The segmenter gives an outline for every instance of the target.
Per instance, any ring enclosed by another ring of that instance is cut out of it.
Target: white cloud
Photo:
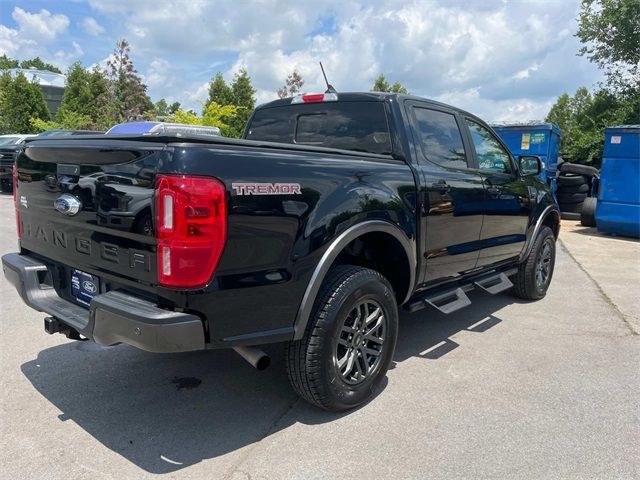
[[[91,17],[85,17],[83,20],[81,25],[85,32],[92,36],[99,36],[105,32],[105,28],[97,22],[95,18]]]
[[[525,97],[513,98],[501,100],[492,100],[482,96],[479,88],[472,88],[467,90],[457,91],[448,91],[434,97],[435,100],[462,108],[470,112],[479,116],[489,122],[543,120],[554,102],[555,98],[541,101],[533,101]]]
[[[207,81],[198,85],[183,91],[183,98],[188,101],[183,105],[184,109],[194,108],[194,110],[198,111],[201,109],[201,105],[205,102],[208,96],[209,84],[210,83]]]
[[[447,101],[491,120],[541,118],[552,101],[564,91],[573,91],[580,85],[591,85],[600,78],[594,66],[575,54],[580,46],[574,36],[579,0],[556,2],[484,2],[457,0],[379,0],[372,2],[357,0],[297,0],[266,0],[254,2],[192,0],[180,3],[177,16],[175,0],[154,0],[152,8],[147,0],[88,0],[94,14],[83,18],[80,24],[87,36],[110,34],[130,40],[134,64],[142,72],[152,98],[173,98],[196,110],[206,98],[209,79],[220,69],[228,81],[239,67],[246,67],[251,75],[258,103],[276,98],[276,91],[294,68],[305,78],[304,91],[323,91],[325,86],[317,61],[323,62],[330,81],[339,91],[369,90],[376,76],[382,72],[391,81],[399,81],[414,94]],[[52,51],[48,56],[68,62],[83,50],[68,39],[66,45],[50,46],[52,35],[57,39],[68,29],[68,17],[43,10],[34,14],[14,8],[15,29],[0,24],[0,52],[23,58]],[[109,54],[106,42],[98,53],[77,38],[92,63]],[[102,25],[114,25],[107,32]]]
[[[163,86],[166,87],[171,87],[174,83],[172,78],[171,65],[167,60],[160,58],[154,58],[149,65],[146,74],[142,75],[143,80],[149,88],[154,88]]]
[[[72,41],[73,50],[69,51],[59,50],[54,53],[55,63],[56,65],[60,65],[65,67],[69,65],[81,57],[84,53],[78,42]]]
[[[49,41],[55,39],[57,35],[66,31],[69,25],[69,20],[67,16],[60,14],[52,15],[48,10],[44,9],[37,13],[30,13],[19,7],[15,7],[13,11],[12,16],[18,26],[19,33],[31,39]]]
[[[16,28],[10,28],[5,25],[0,25],[0,54],[5,54],[10,57],[24,59],[40,56],[46,61],[52,62],[64,69],[73,61],[82,56],[83,52],[77,42],[72,42],[72,51],[65,51],[60,49],[53,53],[48,48],[57,38],[66,32],[69,26],[69,20],[67,16],[60,14],[53,14],[44,8],[36,13],[30,13],[16,6],[11,14],[16,24]]]

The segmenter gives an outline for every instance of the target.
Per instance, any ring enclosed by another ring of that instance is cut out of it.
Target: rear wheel
[[[543,226],[534,242],[532,249],[525,261],[521,264],[515,278],[514,287],[514,291],[517,296],[524,299],[535,300],[541,299],[545,296],[551,281],[553,274],[555,262],[555,239],[552,229],[546,226]]]
[[[307,401],[326,410],[341,411],[356,407],[370,398],[386,374],[394,353],[398,326],[398,314],[395,296],[392,288],[386,279],[376,271],[356,266],[338,266],[330,271],[317,298],[303,338],[289,343],[286,348],[287,368],[289,379],[295,391]]]

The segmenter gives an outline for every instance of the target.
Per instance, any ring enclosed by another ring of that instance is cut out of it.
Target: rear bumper
[[[119,291],[113,291],[94,296],[88,309],[60,297],[52,286],[47,284],[48,270],[46,265],[34,258],[16,253],[2,255],[3,272],[6,278],[15,288],[28,306],[52,316],[99,344],[110,345],[125,343],[150,352],[164,353],[200,350],[205,348],[205,340],[203,324],[199,317],[191,314],[164,310],[150,302]]]

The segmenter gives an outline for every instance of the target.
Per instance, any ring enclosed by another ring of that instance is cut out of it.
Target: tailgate
[[[112,279],[148,290],[156,283],[156,243],[153,233],[153,216],[152,207],[155,177],[158,166],[167,154],[164,144],[102,139],[96,140],[40,140],[31,142],[17,160],[18,176],[17,208],[19,212],[21,235],[20,244],[22,248],[61,265],[80,270],[107,280]]]

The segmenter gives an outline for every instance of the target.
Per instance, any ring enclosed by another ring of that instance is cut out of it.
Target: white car
[[[5,135],[0,135],[0,147],[11,145],[18,145],[23,143],[27,138],[37,136],[33,134],[7,134]]]

